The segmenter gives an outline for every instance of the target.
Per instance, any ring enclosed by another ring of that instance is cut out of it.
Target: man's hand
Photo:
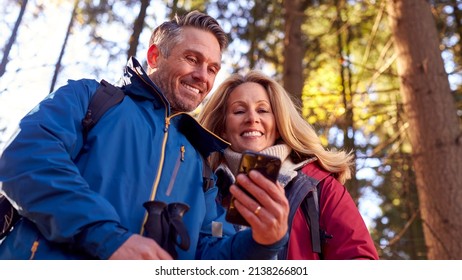
[[[115,251],[109,259],[112,260],[173,260],[169,253],[160,247],[154,240],[137,234],[133,234],[124,244]]]
[[[258,244],[267,245],[273,244],[282,239],[285,235],[288,229],[288,225],[289,203],[285,196],[283,187],[270,181],[257,171],[250,171],[249,176],[240,173],[236,178],[236,182],[254,196],[256,200],[252,199],[235,185],[230,186],[230,191],[235,198],[235,206],[240,213],[247,221],[251,225],[253,238]]]

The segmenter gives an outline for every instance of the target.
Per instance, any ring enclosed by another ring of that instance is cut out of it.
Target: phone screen
[[[240,173],[248,174],[252,170],[256,170],[273,182],[276,182],[279,172],[281,165],[280,159],[276,157],[254,152],[244,152],[241,159],[238,171]],[[242,217],[234,205],[234,197],[232,197],[230,202],[226,216],[226,220],[234,224],[249,226],[248,222]],[[242,190],[252,197],[252,195],[243,189]]]

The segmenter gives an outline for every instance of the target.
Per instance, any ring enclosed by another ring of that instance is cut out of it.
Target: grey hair
[[[165,22],[158,26],[153,32],[150,39],[149,46],[156,44],[164,57],[168,57],[172,48],[182,40],[182,35],[181,31],[186,27],[192,27],[211,32],[217,40],[219,44],[221,52],[228,46],[228,39],[227,35],[216,20],[212,17],[198,11],[192,11],[182,16],[175,15],[173,19]]]

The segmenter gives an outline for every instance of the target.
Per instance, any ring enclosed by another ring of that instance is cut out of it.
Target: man
[[[250,259],[272,259],[287,240],[287,222],[288,204],[282,189],[257,174],[251,180],[247,177],[241,179],[241,185],[256,196],[257,202],[238,190],[234,192],[244,215],[255,229],[227,237],[220,237],[221,210],[215,203],[216,187],[203,191],[203,162],[201,158],[226,147],[226,143],[205,130],[190,116],[184,113],[195,109],[210,91],[221,65],[221,54],[227,43],[227,37],[215,19],[196,11],[164,23],[154,30],[147,55],[148,69],[147,74],[136,59],[131,58],[125,70],[122,86],[126,96],[120,104],[110,109],[84,138],[81,123],[91,98],[100,83],[93,80],[71,81],[44,100],[21,121],[19,132],[0,158],[0,190],[12,203],[23,217],[0,246],[0,259],[172,259],[171,255],[154,240],[143,235],[147,216],[143,204],[147,201],[160,201],[166,204],[180,203],[188,208],[182,219],[191,245],[187,248],[176,248],[179,259]],[[258,218],[264,213],[264,219]]]

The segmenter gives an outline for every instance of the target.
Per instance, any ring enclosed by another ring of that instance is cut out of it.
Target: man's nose
[[[198,65],[193,73],[193,75],[194,79],[195,79],[202,82],[206,83],[208,79],[208,75],[207,66],[205,65]]]

